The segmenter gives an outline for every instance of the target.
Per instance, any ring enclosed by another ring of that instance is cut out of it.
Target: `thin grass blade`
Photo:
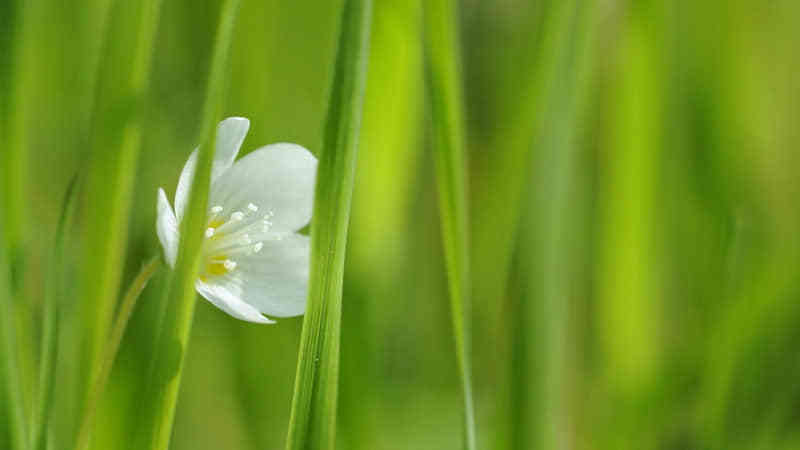
[[[55,238],[50,257],[43,309],[43,322],[37,406],[32,429],[31,448],[35,450],[47,450],[48,428],[52,409],[56,372],[56,364],[58,352],[59,306],[58,293],[60,292],[62,271],[64,244],[64,238],[72,221],[74,215],[77,196],[81,179],[79,173],[74,175],[69,184],[62,203],[61,213],[56,227]]]
[[[211,164],[213,160],[216,124],[220,117],[223,103],[226,76],[235,21],[240,7],[240,0],[226,0],[222,6],[206,91],[205,103],[198,140],[201,144],[197,156],[197,163],[186,214],[181,226],[181,241],[175,268],[167,284],[167,304],[153,361],[151,390],[145,398],[148,411],[143,417],[143,423],[132,448],[145,448],[165,450],[169,447],[185,355],[188,344],[196,298],[194,283],[198,269],[198,257],[202,243],[210,182]]]
[[[9,54],[2,56],[9,59],[7,63],[11,69],[8,74],[7,85],[4,93],[5,113],[3,120],[5,140],[3,154],[4,163],[0,167],[0,199],[5,210],[3,236],[6,240],[7,262],[11,271],[12,292],[18,290],[22,270],[28,217],[27,187],[28,155],[27,123],[29,119],[28,96],[34,88],[27,73],[34,57],[33,47],[35,28],[33,13],[37,12],[38,5],[22,0],[11,2],[15,10],[9,44]]]
[[[514,440],[512,448],[537,448],[562,449],[571,447],[569,431],[577,413],[569,407],[567,384],[570,363],[574,355],[569,343],[573,338],[569,315],[576,279],[580,276],[578,264],[587,206],[581,199],[588,187],[580,182],[586,178],[580,172],[578,148],[581,110],[586,103],[588,58],[587,46],[592,22],[593,0],[568,0],[551,6],[547,22],[547,46],[552,59],[542,61],[547,69],[541,73],[542,95],[534,125],[535,140],[532,144],[533,164],[528,191],[525,204],[527,208],[520,232],[520,297],[513,314],[520,318],[515,330],[516,352],[524,362],[515,370],[512,395],[518,399],[513,412]]]
[[[468,210],[466,194],[466,159],[462,75],[456,2],[452,0],[432,0],[425,3],[425,54],[433,120],[434,151],[435,155],[441,225],[448,279],[454,337],[463,393],[464,409],[464,448],[471,450],[476,448],[476,436],[471,376],[470,313],[470,288],[467,218]]]
[[[83,284],[85,289],[80,308],[83,324],[81,365],[83,370],[80,397],[82,402],[86,402],[92,379],[96,379],[102,364],[103,350],[108,336],[123,270],[131,207],[144,124],[146,99],[156,31],[160,12],[161,0],[150,0],[142,2],[113,2],[109,14],[108,39],[102,59],[90,144],[91,154],[86,181],[87,250]]]
[[[314,449],[333,449],[335,445],[338,385],[342,288],[346,245],[367,69],[372,8],[372,0],[345,0],[343,8],[334,74],[319,161],[311,235],[311,270],[308,302],[302,330],[296,379],[286,446],[287,450]]]

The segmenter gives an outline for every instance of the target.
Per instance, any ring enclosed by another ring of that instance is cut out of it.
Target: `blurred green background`
[[[797,1],[465,0],[459,3],[468,138],[472,279],[472,355],[479,449],[573,448],[742,449],[800,448],[800,181],[800,5]],[[195,144],[220,1],[162,2],[139,156],[130,162],[133,187],[130,199],[106,198],[120,180],[101,163],[118,150],[97,136],[114,127],[115,107],[126,107],[115,69],[126,62],[133,1],[0,1],[3,198],[0,208],[11,265],[11,290],[19,309],[22,392],[34,394],[44,282],[64,193],[75,172],[89,172],[74,224],[67,230],[56,389],[54,436],[69,436],[86,372],[80,355],[81,299],[92,291],[97,270],[120,270],[111,292],[124,290],[145,259],[160,251],[154,227],[156,188],[163,186],[171,198],[182,166]],[[421,2],[403,0],[375,0],[368,79],[348,250],[343,303],[338,449],[453,449],[461,447],[461,403],[438,218],[422,47]],[[302,318],[285,319],[266,327],[237,321],[199,299],[183,378],[172,449],[279,449],[285,442]],[[252,120],[243,152],[277,141],[295,142],[318,152],[335,48],[340,1],[243,1],[236,27],[224,112]],[[135,427],[145,370],[157,331],[162,274],[145,291],[126,334],[97,423],[96,449],[125,448]],[[95,241],[116,201],[121,202],[122,246],[107,268],[96,257]],[[7,448],[9,418],[6,410],[0,425],[0,448]]]

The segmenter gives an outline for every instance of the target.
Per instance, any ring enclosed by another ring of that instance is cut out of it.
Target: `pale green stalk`
[[[222,7],[206,91],[206,99],[201,123],[196,167],[188,205],[180,231],[181,241],[174,271],[168,283],[167,308],[162,325],[154,359],[154,370],[147,399],[149,403],[143,405],[147,410],[143,415],[143,427],[132,441],[133,448],[145,448],[157,450],[166,450],[169,446],[177,401],[184,359],[188,345],[196,297],[194,284],[197,274],[207,208],[207,200],[210,181],[211,164],[213,160],[216,124],[220,117],[224,96],[225,82],[235,22],[241,0],[226,0]]]
[[[578,114],[584,102],[586,78],[587,19],[591,17],[592,1],[568,0],[552,6],[547,39],[553,58],[540,80],[544,83],[542,100],[534,126],[536,139],[533,144],[534,169],[529,176],[528,190],[527,213],[521,229],[522,288],[517,313],[523,316],[516,331],[519,340],[525,340],[521,354],[526,361],[515,374],[515,394],[525,406],[515,412],[515,448],[570,449],[569,435],[570,425],[575,412],[570,410],[567,393],[568,367],[571,355],[569,343],[572,336],[569,321],[570,296],[574,296],[577,272],[575,263],[579,250],[583,205],[579,200],[577,165],[578,147],[576,130],[581,129]]]
[[[28,156],[29,152],[27,134],[28,107],[30,103],[31,85],[29,71],[34,58],[30,42],[33,42],[34,25],[33,14],[38,6],[30,1],[18,0],[15,6],[17,13],[15,18],[14,31],[11,36],[11,54],[7,56],[10,60],[12,69],[7,92],[8,98],[5,142],[3,143],[4,163],[0,172],[0,191],[4,195],[0,197],[5,211],[3,233],[6,240],[6,250],[9,254],[8,263],[12,274],[10,290],[17,291],[19,281],[15,275],[22,273],[22,269],[28,217],[27,186]]]
[[[471,305],[469,296],[471,285],[469,271],[466,183],[464,108],[462,88],[462,74],[456,4],[455,0],[431,0],[424,3],[425,31],[425,53],[433,122],[434,147],[442,234],[447,271],[455,345],[463,394],[464,448],[471,450],[476,449],[476,437],[471,375],[470,315]]]
[[[340,32],[332,85],[319,160],[311,234],[311,266],[308,303],[302,330],[296,379],[286,446],[287,450],[332,450],[335,446],[338,385],[342,288],[346,245],[368,61],[372,0],[345,0],[341,18]]]
[[[650,392],[660,370],[662,289],[659,285],[662,264],[656,231],[660,222],[661,208],[657,202],[662,144],[662,81],[663,67],[658,23],[652,19],[657,16],[657,3],[645,3],[631,10],[623,22],[618,61],[626,62],[617,66],[612,89],[614,101],[609,112],[610,128],[599,179],[599,219],[597,281],[597,318],[600,350],[604,360],[603,375],[608,391],[608,401],[622,406],[614,417],[615,431],[601,434],[612,447],[625,446],[634,440],[641,449],[656,447],[655,437],[644,432],[653,425],[632,406]]]
[[[616,94],[611,113],[612,128],[602,183],[602,232],[600,238],[600,271],[598,279],[602,344],[608,364],[608,376],[614,385],[629,393],[637,391],[648,383],[656,372],[659,330],[657,325],[659,296],[656,273],[659,268],[653,234],[658,208],[655,202],[658,157],[660,153],[660,70],[653,24],[646,20],[644,11],[630,15],[623,29],[621,60],[628,62],[620,66]]]

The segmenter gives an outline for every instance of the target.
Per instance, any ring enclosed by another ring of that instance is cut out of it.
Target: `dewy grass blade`
[[[194,284],[198,267],[198,257],[203,237],[212,160],[213,160],[216,124],[219,118],[224,97],[225,81],[235,21],[241,0],[226,0],[222,7],[207,85],[206,96],[201,125],[196,167],[186,214],[181,226],[181,242],[175,269],[168,283],[167,292],[167,308],[161,328],[152,372],[151,389],[146,398],[148,412],[143,418],[142,429],[136,438],[139,445],[133,447],[166,450],[169,446],[184,359],[188,343],[196,297]]]
[[[456,10],[455,0],[430,0],[425,3],[425,53],[433,122],[434,147],[442,233],[447,269],[453,328],[464,402],[464,449],[476,449],[476,435],[471,383],[469,301],[470,286],[468,248],[464,108]]]
[[[372,0],[345,0],[343,8],[334,74],[319,161],[313,218],[311,229],[311,269],[308,304],[302,330],[296,379],[286,446],[287,450],[334,449],[335,442],[337,406],[342,289],[346,244],[367,69]]]
[[[66,192],[56,230],[54,243],[51,254],[43,308],[43,323],[37,406],[32,429],[31,448],[35,450],[47,450],[47,431],[51,414],[54,383],[56,373],[55,369],[58,351],[58,333],[59,319],[58,294],[60,290],[63,258],[64,238],[67,228],[71,223],[75,208],[76,198],[80,181],[80,172],[71,179]]]

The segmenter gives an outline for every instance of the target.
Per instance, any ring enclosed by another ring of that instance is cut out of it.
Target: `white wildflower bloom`
[[[289,317],[304,314],[309,274],[309,238],[296,233],[311,219],[317,160],[308,150],[296,144],[280,143],[262,147],[234,162],[249,127],[248,119],[235,117],[226,119],[218,125],[216,149],[212,167],[207,220],[201,254],[201,268],[195,283],[197,291],[213,304],[235,318],[258,323],[275,323],[262,314],[276,317]],[[163,188],[158,191],[157,216],[157,232],[168,265],[174,266],[179,244],[179,224],[185,212],[196,163],[197,149],[190,156],[181,173],[176,191],[174,214]]]

